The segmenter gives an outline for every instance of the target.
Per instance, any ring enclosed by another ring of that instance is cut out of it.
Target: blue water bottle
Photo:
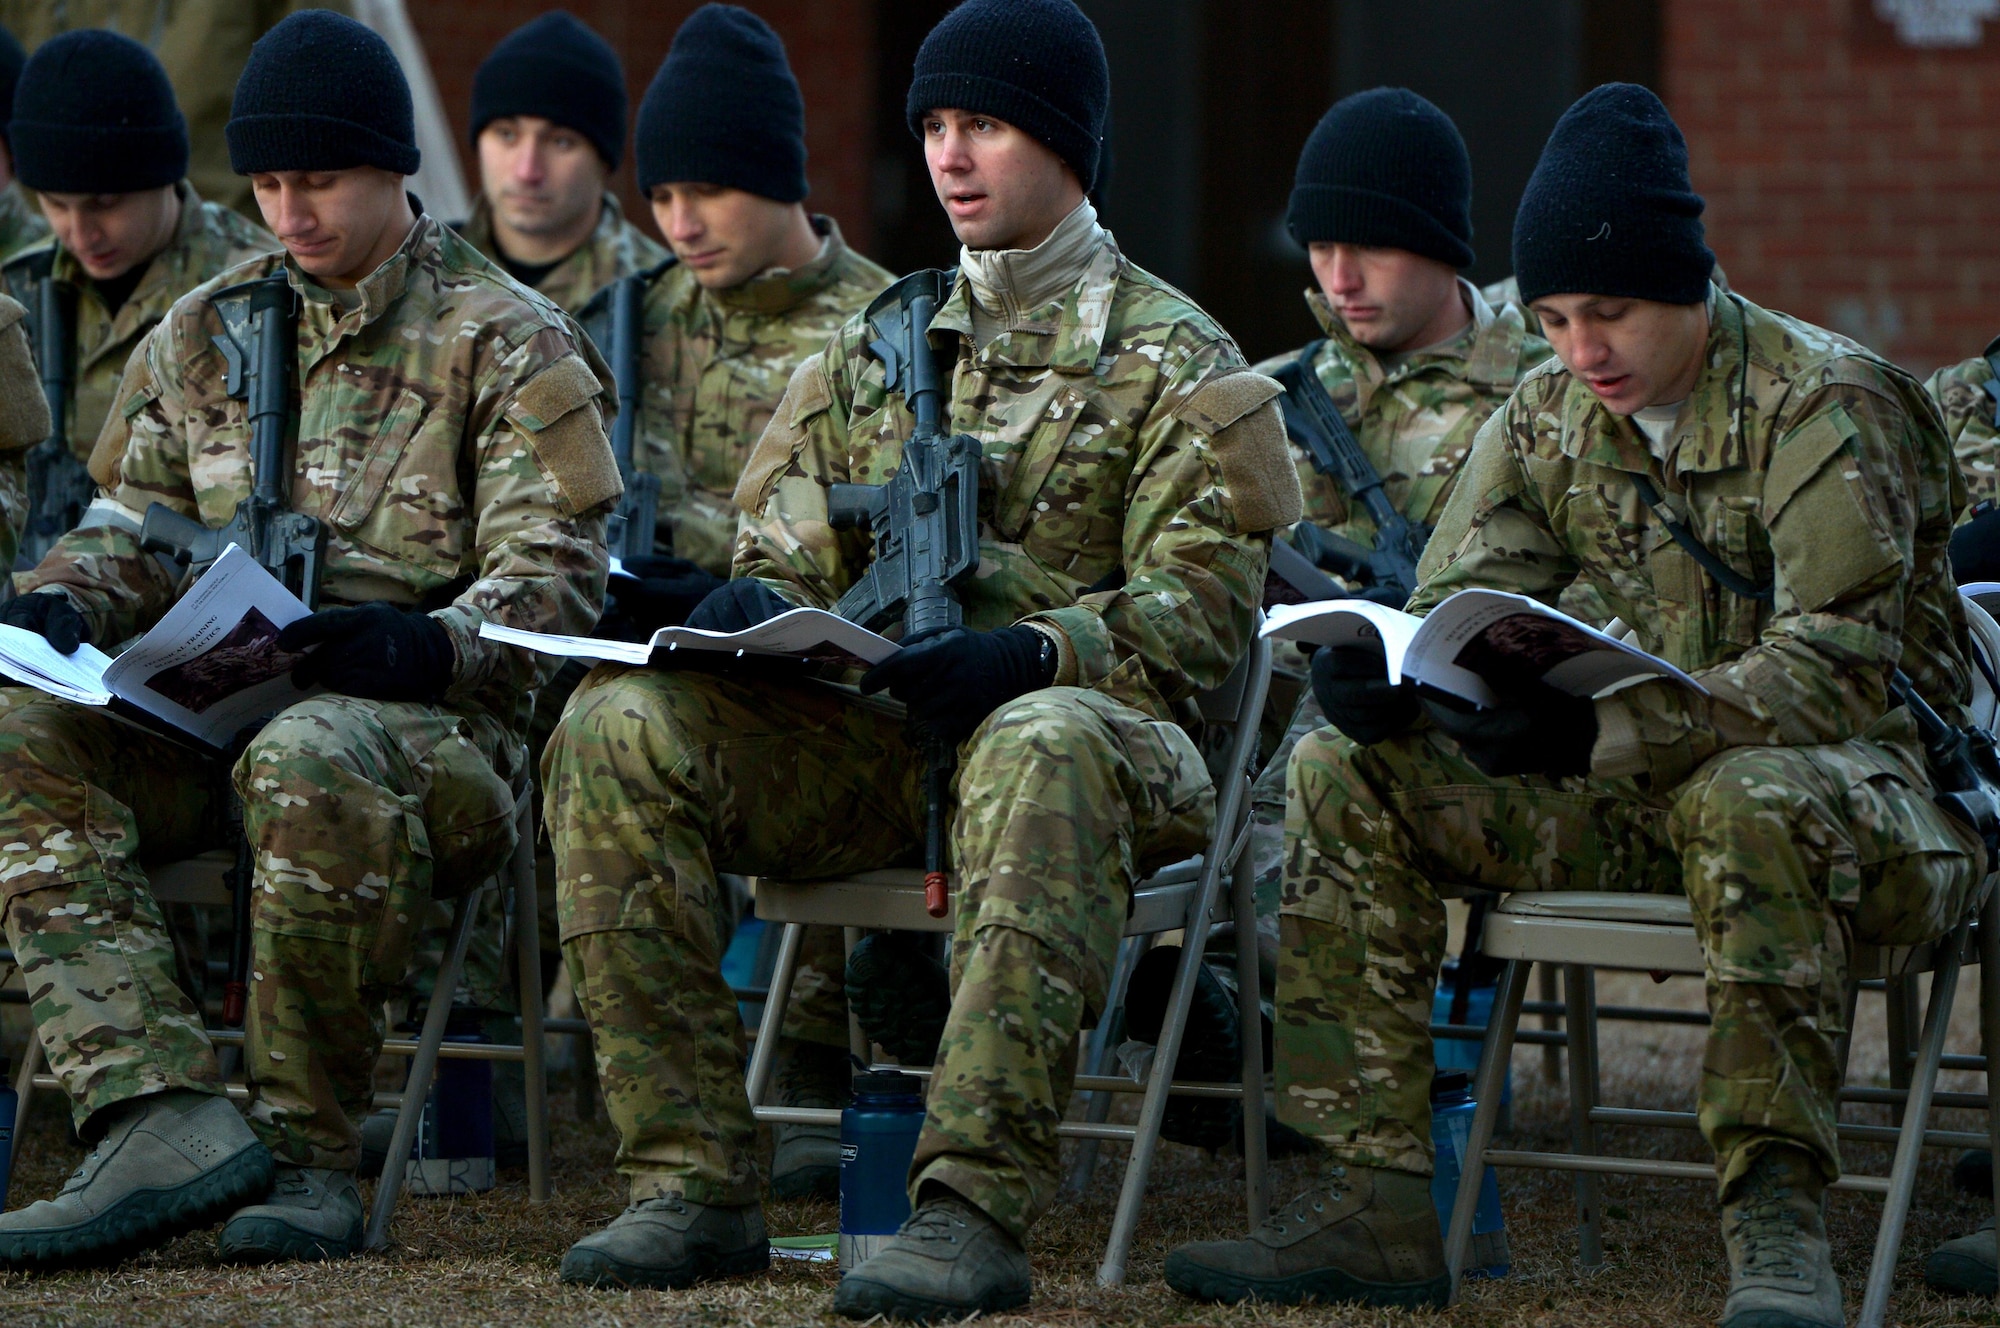
[[[0,1211],[6,1211],[11,1169],[12,1138],[18,1106],[18,1096],[12,1085],[11,1064],[6,1056],[0,1054]]]
[[[423,1108],[406,1175],[411,1194],[441,1196],[486,1192],[494,1188],[496,1171],[493,1123],[493,1061],[439,1057],[430,1092]],[[474,1044],[490,1042],[476,1014],[462,1018],[454,1011],[444,1039],[445,1043]]]
[[[1461,1070],[1435,1073],[1431,1086],[1432,1134],[1436,1157],[1431,1194],[1442,1227],[1448,1230],[1460,1183],[1462,1161],[1469,1147],[1469,1137],[1476,1105],[1470,1093],[1467,1077]],[[1505,1277],[1512,1264],[1493,1166],[1485,1166],[1474,1216],[1472,1238],[1466,1261],[1466,1276]]]
[[[879,1250],[909,1216],[908,1175],[925,1115],[922,1080],[899,1072],[860,1073],[854,1077],[852,1104],[843,1111],[841,1125],[839,1265],[842,1270],[853,1268]]]

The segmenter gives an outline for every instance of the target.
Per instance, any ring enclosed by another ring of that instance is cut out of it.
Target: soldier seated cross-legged
[[[916,640],[861,680],[861,696],[771,669],[597,667],[574,696],[542,760],[565,952],[590,1024],[632,1203],[610,1226],[571,1247],[562,1276],[581,1283],[673,1286],[768,1264],[736,1001],[719,973],[717,872],[812,877],[910,862],[925,855],[928,751],[957,759],[946,835],[957,911],[947,1016],[909,1185],[914,1210],[897,1237],[842,1279],[834,1307],[850,1317],[953,1318],[1025,1305],[1031,1289],[1023,1238],[1052,1200],[1079,1029],[1102,1012],[1134,880],[1204,844],[1214,793],[1195,743],[1174,721],[1177,703],[1221,682],[1246,648],[1274,530],[1298,518],[1299,498],[1269,380],[1248,370],[1234,344],[1197,307],[1125,258],[1084,197],[1097,172],[1109,77],[1095,28],[1069,0],[970,0],[923,43],[905,107],[963,251],[955,278],[920,272],[875,303],[880,318],[926,288],[945,292],[914,352],[938,364],[944,431],[978,447],[977,573],[956,585],[965,624]],[[830,485],[889,481],[915,426],[905,370],[892,378],[858,318],[796,372],[736,491],[743,518],[731,581],[696,608],[690,624],[737,629],[800,603],[829,607],[870,570],[867,537],[830,525]]]
[[[1439,882],[1497,890],[1685,891],[1706,956],[1709,1026],[1698,1120],[1713,1150],[1731,1285],[1722,1321],[1743,1328],[1838,1328],[1844,1316],[1821,1211],[1827,1186],[1841,1175],[1836,1115],[1848,939],[1899,946],[1939,937],[1963,916],[1983,871],[1979,839],[1937,806],[1897,669],[1932,707],[1956,721],[1969,686],[1965,621],[1944,558],[1964,489],[1935,410],[1915,379],[1853,342],[1715,289],[1682,137],[1656,97],[1636,85],[1608,84],[1580,98],[1556,126],[1522,200],[1514,232],[1516,274],[1559,358],[1532,373],[1481,431],[1423,560],[1413,613],[1465,587],[1495,587],[1551,601],[1573,582],[1589,582],[1649,650],[1694,674],[1705,693],[1660,679],[1586,699],[1536,680],[1496,681],[1497,707],[1462,711],[1322,650],[1312,676],[1330,725],[1302,739],[1289,763],[1275,1061],[1280,1118],[1319,1143],[1325,1166],[1318,1183],[1245,1240],[1187,1244],[1168,1256],[1167,1280],[1192,1297],[1442,1305],[1450,1286],[1430,1195],[1431,1000],[1446,932]]]
[[[240,265],[182,297],[135,357],[113,427],[128,430],[115,483],[18,585],[0,620],[40,632],[59,649],[116,644],[151,624],[187,590],[140,541],[147,510],[218,529],[253,492],[252,437],[266,432],[230,393],[215,298],[223,286],[275,277],[295,309],[291,467],[274,482],[295,516],[316,521],[326,537],[316,612],[285,627],[279,647],[306,653],[292,677],[321,690],[262,724],[231,766],[94,710],[23,689],[0,690],[0,897],[7,940],[26,973],[38,1036],[92,1152],[56,1197],[0,1214],[0,1266],[110,1261],[228,1216],[219,1252],[235,1261],[347,1256],[361,1243],[357,1118],[370,1099],[385,998],[399,981],[425,904],[488,876],[511,852],[523,730],[544,668],[536,656],[480,640],[486,621],[545,631],[587,632],[602,607],[605,515],[620,489],[601,421],[607,375],[574,324],[551,303],[520,288],[414,203],[403,180],[418,167],[409,90],[388,45],[352,19],[313,9],[286,18],[257,43],[235,92],[228,148],[285,251]],[[198,1008],[177,984],[161,913],[140,863],[228,845],[232,783],[253,862],[252,957],[245,1054],[251,1097],[247,1121],[227,1100]]]

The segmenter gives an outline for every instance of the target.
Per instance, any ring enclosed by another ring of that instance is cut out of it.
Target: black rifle
[[[230,523],[215,531],[157,502],[148,507],[141,530],[141,546],[148,552],[167,556],[190,570],[203,571],[232,544],[238,545],[311,608],[316,607],[327,536],[321,521],[290,509],[291,468],[287,448],[296,358],[297,299],[283,272],[267,278],[222,289],[210,297],[225,330],[213,340],[227,366],[226,390],[229,397],[247,401],[252,434],[252,494],[238,503]],[[250,845],[239,829],[236,863],[229,876],[234,930],[224,1001],[225,1022],[240,1025],[245,1013],[251,942],[250,922],[254,863]],[[231,793],[231,809],[240,828],[243,809]]]
[[[959,626],[964,615],[953,587],[975,572],[980,562],[978,505],[981,446],[973,437],[944,433],[944,405],[949,377],[927,337],[928,328],[953,279],[950,272],[922,271],[896,282],[868,307],[869,350],[885,367],[885,389],[902,393],[915,422],[896,473],[886,485],[832,484],[828,495],[829,521],[837,529],[865,529],[875,542],[872,563],[835,606],[839,615],[874,630],[901,616],[906,642],[920,633]],[[932,917],[943,917],[948,910],[945,858],[945,817],[955,759],[952,745],[934,740],[927,743],[925,870],[926,906]]]
[[[30,271],[27,329],[34,351],[40,383],[52,421],[49,435],[29,450],[25,458],[30,509],[16,565],[23,570],[37,565],[60,537],[76,526],[95,494],[95,483],[71,449],[69,418],[76,377],[77,289],[53,276],[46,261]]]
[[[1983,728],[1949,725],[1917,691],[1911,679],[1900,668],[1893,673],[1889,690],[1914,716],[1933,785],[1935,800],[1946,812],[1975,832],[1986,846],[1989,863],[2000,862],[2000,752],[1993,735]]]
[[[655,553],[660,482],[658,475],[636,468],[635,443],[642,384],[641,364],[643,305],[647,289],[656,278],[676,263],[671,258],[649,269],[617,279],[592,297],[578,317],[592,340],[607,349],[615,380],[618,408],[610,440],[625,491],[607,526],[607,545],[611,557],[623,561]]]
[[[1352,501],[1368,514],[1377,529],[1373,548],[1300,521],[1293,534],[1293,545],[1315,566],[1372,587],[1390,589],[1405,601],[1417,586],[1417,566],[1430,532],[1398,511],[1384,492],[1383,482],[1313,370],[1312,363],[1324,341],[1315,341],[1273,375],[1285,388],[1284,418],[1288,435],[1305,450],[1316,471],[1333,478]]]

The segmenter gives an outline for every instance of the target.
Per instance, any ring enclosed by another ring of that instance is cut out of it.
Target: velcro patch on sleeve
[[[1207,437],[1216,455],[1239,529],[1247,534],[1293,525],[1303,515],[1303,498],[1285,434],[1282,415],[1274,399],[1283,392],[1276,380],[1244,369],[1215,378],[1195,390],[1176,412],[1176,416]]]
[[[518,390],[506,413],[526,434],[540,462],[555,481],[572,513],[580,514],[617,499],[624,490],[596,402],[602,391],[601,382],[579,355],[569,354],[551,364]]]
[[[1198,431],[1211,437],[1283,393],[1283,386],[1274,379],[1247,369],[1241,369],[1224,373],[1206,381],[1190,393],[1174,413]]]

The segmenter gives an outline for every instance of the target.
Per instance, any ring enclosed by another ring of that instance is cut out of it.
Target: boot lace
[[[1790,1202],[1790,1187],[1776,1186],[1760,1178],[1742,1199],[1732,1215],[1730,1235],[1741,1251],[1742,1271],[1745,1276],[1803,1279],[1807,1273],[1804,1244],[1800,1237],[1796,1211]]]
[[[963,1214],[950,1204],[935,1202],[918,1207],[906,1221],[898,1234],[906,1238],[924,1241],[942,1240],[955,1245],[960,1241],[960,1232],[969,1230],[970,1225]]]
[[[1287,1235],[1291,1224],[1310,1226],[1316,1217],[1324,1214],[1328,1206],[1339,1202],[1346,1194],[1345,1168],[1331,1168],[1321,1179],[1321,1184],[1300,1194],[1266,1221],[1276,1235]]]
[[[656,1195],[629,1203],[626,1213],[645,1212],[663,1212],[683,1215],[687,1210],[686,1201],[679,1195]]]

